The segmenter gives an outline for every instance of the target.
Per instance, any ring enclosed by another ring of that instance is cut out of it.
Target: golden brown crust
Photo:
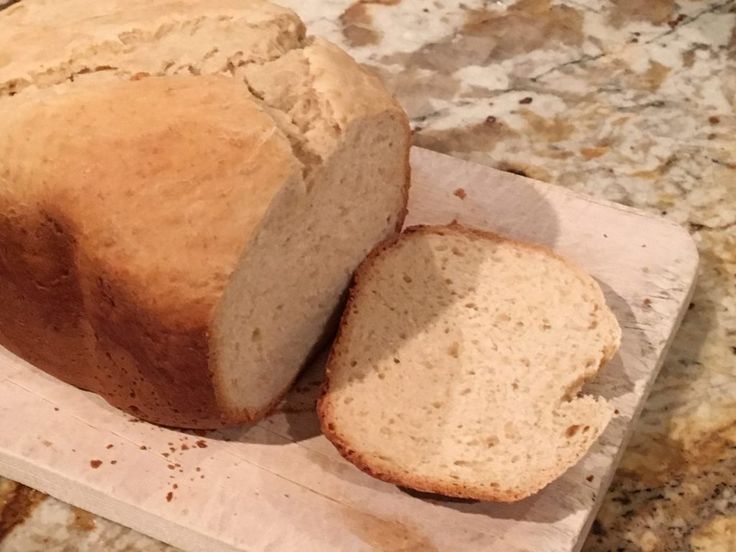
[[[0,22],[12,60],[0,60],[0,298],[6,306],[0,315],[0,343],[63,381],[97,392],[114,405],[158,424],[199,428],[219,427],[253,420],[267,412],[226,411],[213,386],[211,371],[216,365],[210,337],[211,314],[239,254],[280,184],[299,169],[294,153],[272,112],[263,121],[243,84],[224,85],[222,76],[138,78],[175,71],[198,73],[235,71],[243,65],[268,63],[293,50],[312,56],[310,62],[326,69],[309,81],[344,125],[380,112],[391,112],[402,118],[406,134],[406,199],[409,185],[409,128],[406,116],[376,79],[367,78],[354,61],[334,46],[317,40],[308,48],[302,24],[293,12],[259,0],[94,2],[94,7],[80,0],[60,4],[46,0],[30,0],[3,13]],[[259,184],[242,192],[242,176]],[[45,23],[50,18],[63,23],[51,33]],[[186,45],[172,46],[179,33],[187,35]],[[56,106],[68,95],[77,99],[57,110]],[[186,89],[185,80],[192,85],[180,100],[170,98]],[[261,128],[258,140],[244,131]],[[196,209],[219,195],[202,213]],[[117,80],[136,75],[133,84]],[[170,208],[148,208],[164,201]],[[397,230],[403,223],[405,210],[397,220]],[[48,40],[38,40],[38,33],[48,33]],[[151,252],[165,252],[153,259]]]
[[[395,246],[401,236],[395,236],[376,247],[356,270],[348,294],[348,298],[333,345],[325,365],[325,376],[317,406],[317,411],[322,432],[332,443],[343,457],[362,471],[385,482],[423,492],[433,493],[451,497],[501,502],[513,502],[533,495],[566,470],[569,466],[565,465],[544,474],[537,474],[536,482],[523,488],[501,488],[497,485],[484,486],[474,486],[452,481],[424,478],[408,473],[382,469],[373,459],[356,451],[347,439],[341,435],[335,423],[335,419],[328,396],[333,369],[340,361],[340,347],[343,332],[350,326],[357,310],[354,304],[357,296],[361,293],[361,281],[380,257],[388,250]],[[460,233],[471,238],[510,243],[518,247],[540,252],[560,260],[587,279],[587,275],[578,266],[543,246],[508,239],[490,231],[467,227],[454,221],[446,225],[416,225],[406,228],[403,234],[433,234]],[[613,354],[607,349],[593,372],[579,383],[581,387]]]
[[[8,154],[2,173],[0,228],[0,298],[6,306],[0,316],[2,344],[37,366],[67,382],[97,392],[114,405],[150,421],[166,425],[207,428],[251,420],[247,412],[231,418],[217,405],[210,370],[209,329],[211,314],[247,240],[282,183],[299,169],[286,139],[236,82],[222,77],[168,77],[129,82],[114,81],[34,103],[25,98],[14,117],[5,117],[0,149]],[[63,128],[74,125],[85,129],[85,135],[65,141]],[[46,125],[40,137],[22,142],[20,138],[41,124]],[[250,126],[231,125],[232,120],[250,120]]]
[[[295,13],[275,4],[260,0],[98,0],[91,2],[84,0],[25,0],[0,12],[0,96],[17,93],[33,85],[45,87],[76,79],[95,72],[132,76],[141,72],[151,75],[224,72],[254,52],[258,62],[272,56],[274,48],[282,51],[296,46],[304,38],[304,26]]]
[[[204,330],[175,333],[157,321],[155,313],[142,311],[124,292],[98,272],[89,289],[90,297],[86,298],[81,279],[90,277],[88,269],[82,269],[75,261],[76,245],[70,228],[56,216],[45,213],[38,217],[19,217],[11,222],[7,216],[0,215],[0,282],[0,301],[5,306],[0,311],[0,338],[3,345],[38,367],[66,382],[99,393],[112,404],[137,416],[166,425],[197,427],[209,427],[222,424],[206,371],[200,369],[206,362],[207,349]],[[46,249],[44,256],[30,257],[26,253]],[[155,342],[155,347],[147,346],[147,342]],[[157,358],[150,358],[153,350]]]

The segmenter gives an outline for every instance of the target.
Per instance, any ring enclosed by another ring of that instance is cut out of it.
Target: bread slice
[[[378,81],[335,45],[308,37],[294,12],[259,0],[99,0],[25,0],[0,12],[0,248],[0,344],[42,369],[74,385],[97,392],[114,405],[151,422],[180,427],[210,428],[249,422],[262,416],[280,399],[327,330],[355,268],[376,244],[396,233],[403,223],[409,178],[409,130],[406,115]]]
[[[359,268],[328,364],[323,394],[318,407],[323,432],[349,461],[373,476],[398,485],[449,496],[512,502],[537,492],[580,459],[606,426],[612,410],[603,399],[578,394],[583,384],[617,351],[621,332],[596,282],[575,266],[542,248],[511,241],[494,235],[454,225],[410,228],[394,243],[378,248]]]

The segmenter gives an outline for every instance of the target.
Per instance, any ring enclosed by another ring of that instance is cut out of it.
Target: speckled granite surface
[[[696,0],[464,0],[362,0],[287,0],[313,30],[342,45],[381,76],[410,113],[416,144],[655,212],[690,227],[701,251],[701,274],[691,308],[676,339],[584,550],[589,551],[669,550],[736,551],[736,115],[736,1]],[[0,551],[160,551],[173,549],[9,481],[0,479]]]

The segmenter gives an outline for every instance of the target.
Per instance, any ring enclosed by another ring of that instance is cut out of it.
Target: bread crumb
[[[93,469],[97,469],[98,468],[102,465],[102,461],[98,459],[93,459],[91,460],[90,461],[90,465]]]
[[[110,464],[111,463],[113,465],[117,464],[117,460],[111,460]]]
[[[106,447],[106,449],[110,449],[113,448],[114,445],[112,444],[108,444]]]
[[[467,195],[466,191],[462,188],[461,187],[456,189],[455,190],[452,194],[461,199],[465,199]]]
[[[170,503],[173,498],[173,494],[170,490],[166,495],[166,501]]]
[[[197,447],[202,448],[207,448],[207,443],[203,440],[199,440],[195,443]]]
[[[588,482],[592,482],[594,478],[594,476],[592,475],[588,475],[586,478],[586,479]]]

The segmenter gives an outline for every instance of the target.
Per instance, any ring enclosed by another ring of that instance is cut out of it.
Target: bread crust
[[[539,473],[536,479],[523,488],[502,488],[498,485],[474,486],[458,482],[421,477],[393,470],[385,470],[371,457],[356,451],[356,445],[340,433],[330,400],[331,376],[341,362],[341,345],[343,334],[351,324],[358,309],[353,305],[362,291],[362,282],[378,259],[398,242],[401,236],[395,236],[376,247],[356,270],[349,290],[347,303],[341,319],[337,334],[325,366],[325,375],[317,405],[317,411],[322,432],[332,443],[343,457],[365,473],[388,483],[424,492],[459,498],[501,502],[514,502],[533,495],[559,476],[571,466],[563,463],[545,473]],[[576,272],[588,278],[588,276],[580,267],[543,246],[508,239],[489,231],[464,226],[454,221],[446,225],[415,225],[405,229],[403,234],[431,234],[460,233],[471,238],[510,243],[517,247],[542,252],[563,262]],[[590,378],[594,377],[600,367],[611,359],[619,348],[618,344],[605,349],[597,365],[580,380],[575,388],[568,390],[569,395],[577,393]],[[595,441],[605,426],[593,428],[590,439]]]
[[[302,178],[302,163],[281,124],[289,115],[251,95],[239,72],[243,66],[269,64],[292,52],[323,68],[318,75],[306,75],[304,84],[328,104],[344,129],[360,120],[383,114],[401,119],[406,137],[400,146],[405,160],[404,199],[396,230],[403,224],[409,181],[409,128],[407,116],[378,81],[337,48],[321,40],[306,40],[304,26],[294,12],[260,0],[132,2],[71,0],[63,5],[47,0],[27,0],[0,13],[0,45],[12,54],[9,64],[0,63],[0,302],[0,345],[61,380],[98,393],[110,403],[138,417],[163,425],[207,429],[250,422],[263,416],[280,401],[288,386],[263,409],[232,411],[225,406],[212,372],[218,369],[212,341],[213,312],[234,265],[275,192],[288,178]],[[153,194],[136,206],[123,193],[137,172],[149,174],[143,189],[180,177],[191,199],[145,220],[146,206],[155,201],[176,203],[177,192],[164,199]],[[223,197],[207,220],[182,243],[178,236],[203,217],[188,214],[190,206],[198,205],[197,190]],[[238,166],[261,183],[236,202],[230,194],[227,167]],[[66,96],[85,97],[83,109],[51,122],[44,119],[43,108]],[[147,120],[137,125],[102,115],[130,102],[161,124],[155,130]],[[186,81],[199,91],[180,102],[182,109],[168,123],[157,116],[177,106],[166,91]],[[92,98],[89,94],[98,87],[119,90],[115,99]],[[230,143],[207,149],[208,140],[189,143],[211,131],[209,144],[224,136]],[[38,40],[49,19],[62,22],[45,40]],[[262,131],[255,141],[238,133],[254,126]],[[187,65],[196,76],[167,76]],[[107,149],[96,146],[125,126]],[[299,128],[300,133],[322,139],[321,130]],[[8,128],[21,115],[27,114],[26,127]],[[224,99],[218,95],[227,85],[238,91]],[[84,161],[100,161],[89,175]],[[330,118],[314,117],[317,124],[332,125]],[[166,257],[171,251],[180,251],[175,259],[163,260],[154,256]],[[206,76],[208,72],[229,74],[234,78]],[[179,31],[187,39],[172,47]],[[99,202],[106,202],[107,210],[96,209]],[[157,41],[167,43],[158,54]],[[249,163],[235,158],[253,156]]]
[[[0,299],[6,306],[0,315],[1,344],[33,364],[68,383],[99,393],[115,406],[161,425],[201,428],[216,427],[250,420],[260,413],[227,413],[218,405],[212,380],[209,335],[212,313],[244,245],[255,230],[260,216],[285,179],[300,171],[286,138],[278,134],[270,118],[242,93],[241,87],[226,77],[170,77],[131,82],[113,81],[78,92],[24,102],[2,127],[8,132],[0,148],[20,161],[6,164],[0,194]],[[222,114],[249,118],[254,126],[244,132],[227,128],[210,115],[190,112],[192,101],[206,113],[213,102],[228,102],[231,108]],[[65,145],[61,128],[73,122],[87,128],[87,136]],[[19,137],[35,126],[40,117],[49,128],[38,142],[19,143]],[[254,171],[244,152],[255,149],[261,156],[261,165],[270,159],[282,169]],[[179,166],[175,158],[206,155],[214,146],[219,153],[211,159],[199,160],[196,167]],[[234,191],[241,174],[259,175],[258,189]],[[137,110],[150,122],[145,139],[138,140]],[[176,121],[144,113],[147,108],[163,109],[163,102]],[[239,216],[215,197],[239,206],[251,203]],[[190,215],[187,211],[190,200],[207,204]],[[53,181],[70,172],[77,180]],[[204,188],[210,196],[199,199]]]

